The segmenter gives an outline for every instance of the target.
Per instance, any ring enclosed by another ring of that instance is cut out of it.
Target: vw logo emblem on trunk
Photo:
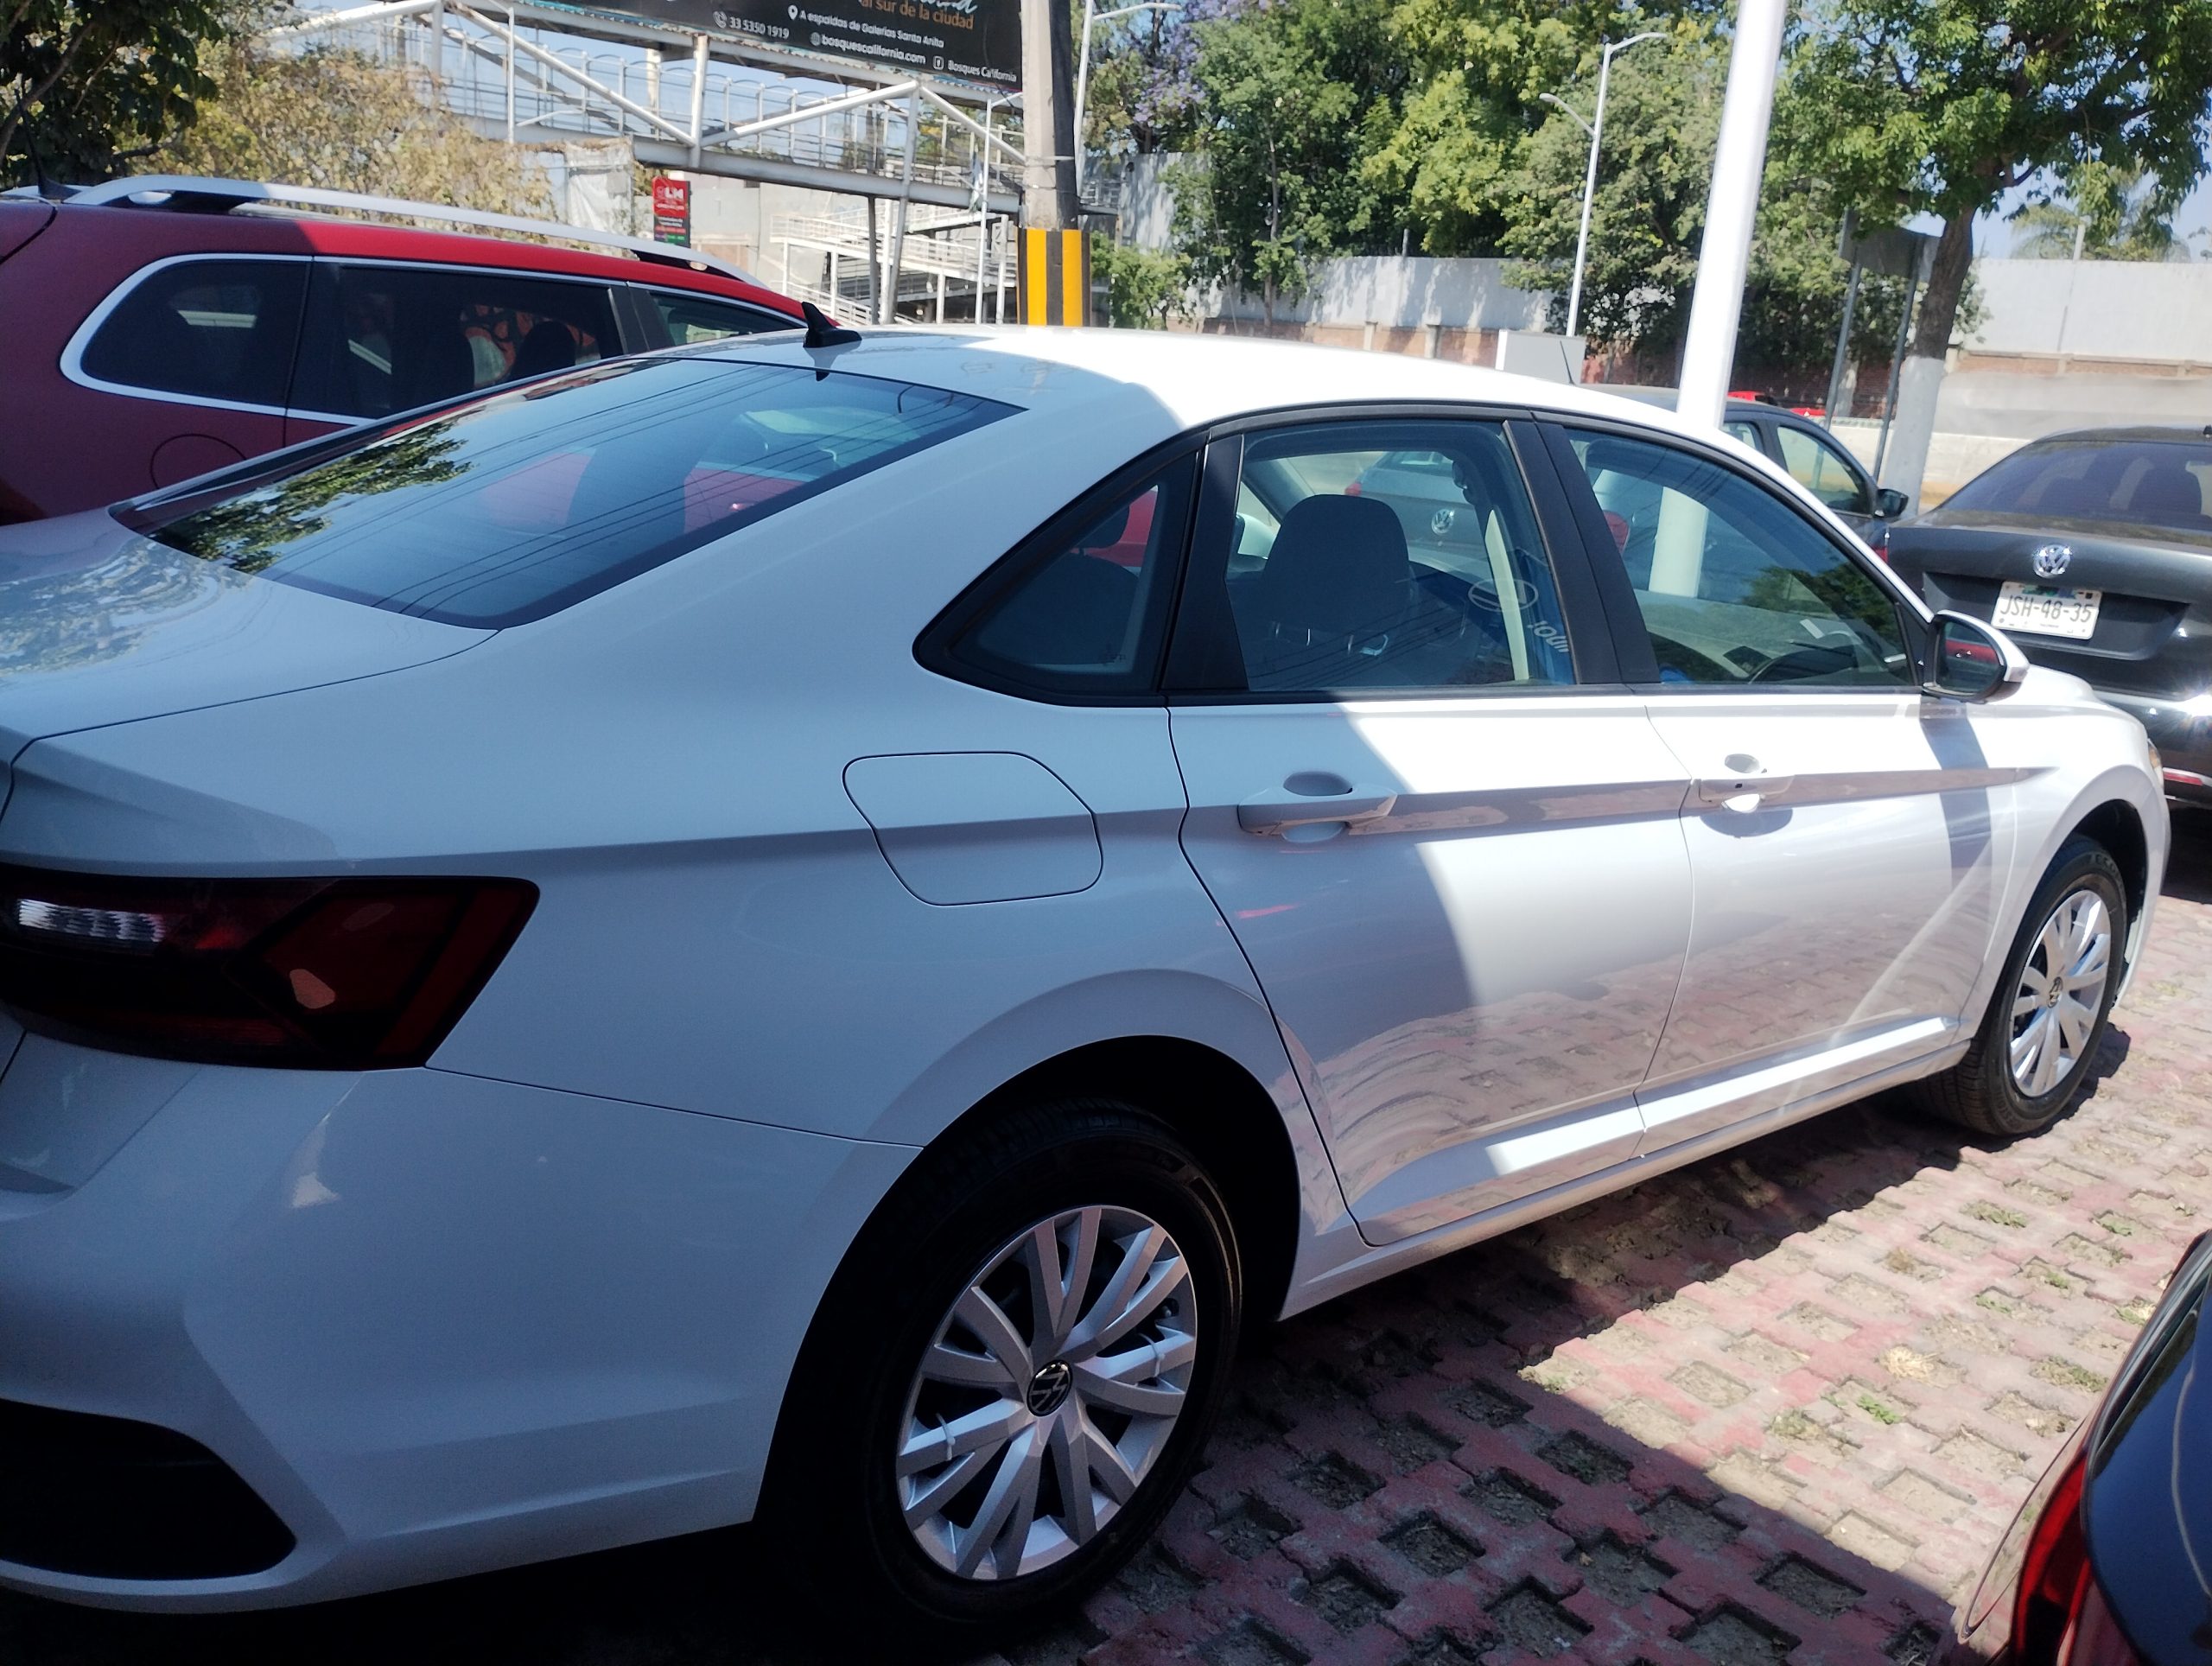
[[[2061,576],[2068,570],[2073,553],[2069,546],[2061,544],[2052,544],[2041,547],[2033,556],[2034,571],[2041,577],[2054,578]]]
[[[1435,510],[1432,515],[1430,522],[1432,534],[1440,538],[1446,537],[1452,530],[1456,519],[1456,511],[1448,507],[1441,507]]]

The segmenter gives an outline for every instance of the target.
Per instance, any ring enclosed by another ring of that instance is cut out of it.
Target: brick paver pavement
[[[2088,1411],[2183,1249],[2212,1212],[2212,821],[2186,818],[2158,932],[2080,1110],[2044,1136],[2003,1147],[1975,1141],[1886,1102],[1847,1109],[1373,1288],[1281,1327],[1238,1371],[1230,1413],[1189,1493],[1133,1568],[1065,1625],[1006,1649],[1011,1666],[1125,1666],[1176,1658],[1216,1666],[1497,1663],[1533,1659],[1741,1666],[1927,1661],[1949,1612],[2063,1436]],[[13,1661],[424,1657],[587,1663],[810,1662],[806,1623],[743,1575],[743,1536],[719,1536],[303,1613],[206,1623],[92,1616],[19,1599],[0,1602],[0,1656]]]

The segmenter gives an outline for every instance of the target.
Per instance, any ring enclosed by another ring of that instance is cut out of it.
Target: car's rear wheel
[[[2065,844],[2031,902],[1980,1028],[1967,1056],[1950,1070],[1917,1084],[1918,1097],[1929,1109],[1986,1135],[2012,1137],[2040,1131],[2069,1109],[2085,1085],[2120,986],[2127,905],[2121,874],[2108,853],[2094,841],[2079,836]]]
[[[1173,1130],[1127,1103],[1087,1100],[1037,1106],[956,1139],[922,1158],[849,1255],[811,1329],[787,1399],[763,1513],[790,1536],[800,1571],[859,1626],[956,1631],[1017,1626],[1073,1600],[1106,1578],[1143,1543],[1180,1490],[1213,1420],[1242,1314],[1235,1236],[1217,1187]]]

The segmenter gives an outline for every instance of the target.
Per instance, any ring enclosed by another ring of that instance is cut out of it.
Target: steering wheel
[[[1837,649],[1796,646],[1765,660],[1750,673],[1747,682],[1802,680],[1828,676],[1839,669],[1838,660],[1849,658]]]
[[[1656,660],[1662,671],[1672,670],[1686,681],[1699,684],[1726,683],[1739,680],[1739,669],[1701,652],[1678,641],[1654,632],[1649,638]]]

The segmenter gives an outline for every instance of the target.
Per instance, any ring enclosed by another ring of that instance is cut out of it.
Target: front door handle
[[[1292,828],[1334,823],[1351,825],[1376,821],[1390,815],[1398,797],[1395,791],[1354,785],[1334,774],[1315,772],[1294,774],[1279,788],[1244,800],[1236,808],[1240,829],[1258,835],[1281,834]]]
[[[1706,808],[1729,808],[1746,811],[1758,808],[1764,799],[1787,792],[1794,782],[1794,777],[1758,773],[1743,774],[1698,779],[1692,787],[1694,802]]]

